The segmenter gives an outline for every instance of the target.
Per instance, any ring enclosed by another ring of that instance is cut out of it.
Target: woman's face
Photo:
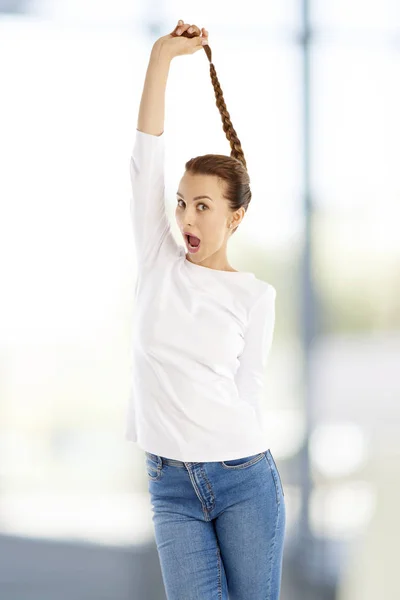
[[[185,172],[179,184],[177,193],[176,220],[187,249],[193,262],[200,262],[219,251],[225,252],[227,242],[233,229],[239,224],[244,208],[234,213],[228,208],[228,202],[224,196],[225,183],[215,176],[203,175],[195,175]],[[200,239],[199,250],[194,253],[190,252],[188,241],[185,232],[192,234]]]

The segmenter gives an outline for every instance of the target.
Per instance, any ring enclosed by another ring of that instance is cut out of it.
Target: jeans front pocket
[[[257,454],[235,459],[224,461],[219,462],[224,468],[229,469],[242,469],[250,466],[265,457],[265,451]]]
[[[163,465],[161,457],[157,455],[145,451],[146,469],[148,477],[151,481],[156,481],[160,479],[162,475],[162,469]]]

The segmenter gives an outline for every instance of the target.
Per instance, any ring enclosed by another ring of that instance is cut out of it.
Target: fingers
[[[200,35],[200,31],[198,27],[194,25],[186,24],[183,25],[179,27],[179,31],[181,31],[180,35],[182,35],[186,34],[186,37],[192,38],[193,37],[198,36]]]
[[[191,37],[200,36],[204,28],[203,27],[201,31],[196,25],[193,24],[183,23],[183,21],[179,20],[177,25],[174,31],[177,36],[181,35],[185,33],[186,31],[187,35],[186,37]]]
[[[179,20],[177,25],[172,34],[175,37],[184,37],[190,40],[193,40],[187,48],[186,53],[193,53],[197,51],[202,47],[208,44],[208,31],[204,27],[200,28],[193,24],[184,23],[182,20]]]
[[[190,24],[186,23],[186,24],[181,20],[180,20],[175,31],[177,35],[180,35],[192,27]]]
[[[183,21],[181,20],[179,20],[178,23],[172,32],[172,35],[176,36],[181,34],[182,32],[182,28],[184,25]]]
[[[191,34],[191,37],[200,36],[201,32],[199,28],[195,25],[191,25],[187,30],[188,34]]]
[[[203,26],[202,30],[201,43],[203,45],[208,44],[208,37],[209,35],[208,30],[206,30]]]

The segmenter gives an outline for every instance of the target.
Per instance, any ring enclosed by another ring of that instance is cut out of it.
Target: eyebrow
[[[210,197],[206,195],[201,195],[193,198],[194,201],[197,200],[205,198],[207,198],[212,201],[214,202],[214,200]],[[185,197],[178,191],[175,193],[183,198]]]

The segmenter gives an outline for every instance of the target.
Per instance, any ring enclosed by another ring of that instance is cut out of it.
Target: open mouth
[[[190,252],[197,252],[199,249],[201,241],[199,238],[185,234],[185,240],[187,245]]]

